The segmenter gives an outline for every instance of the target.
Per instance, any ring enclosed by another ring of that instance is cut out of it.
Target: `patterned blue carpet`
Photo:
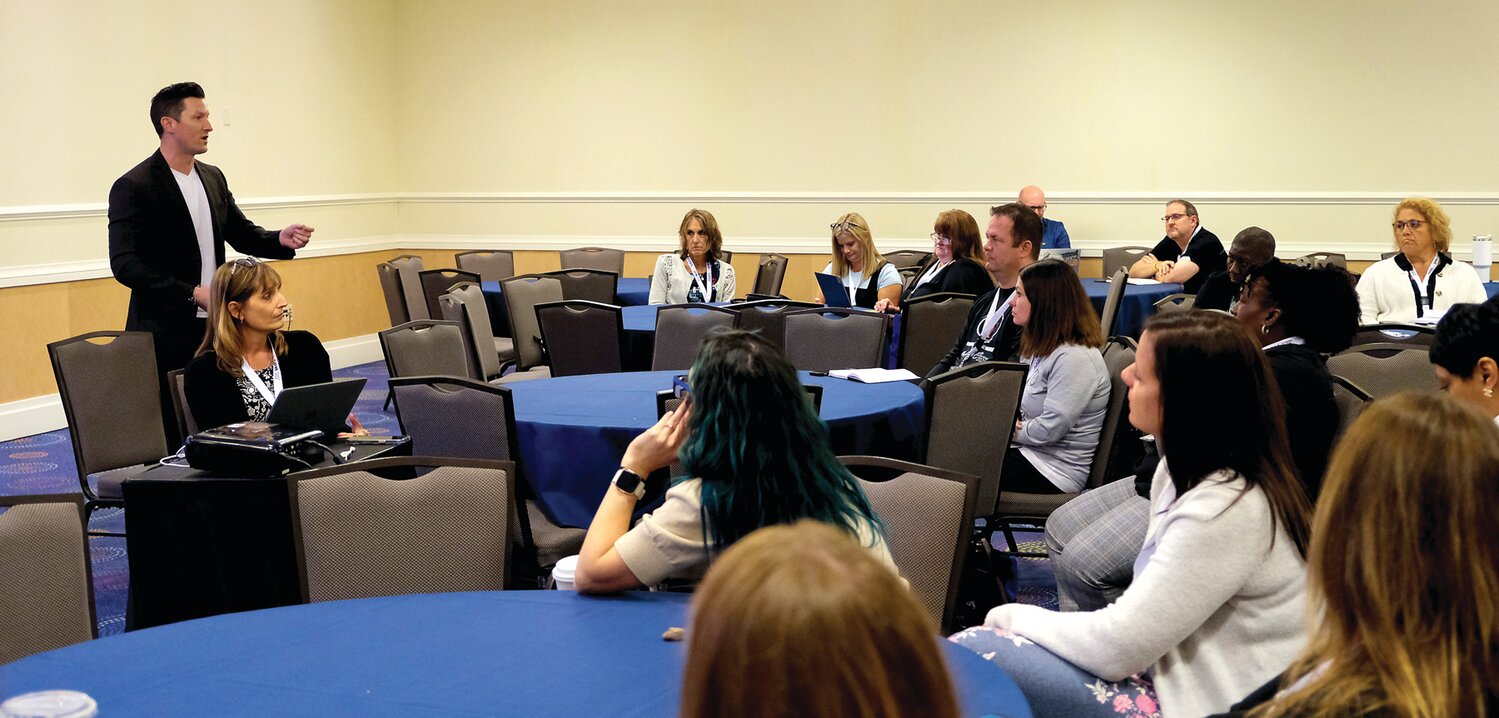
[[[64,429],[0,443],[0,495],[75,493],[79,490],[75,460],[68,431]],[[129,577],[125,540],[121,538],[93,538],[90,543],[96,606],[100,636],[123,631]],[[364,377],[368,381],[354,410],[368,430],[377,435],[389,435],[399,428],[394,414],[381,411],[387,389],[387,374],[383,362],[375,362],[334,371],[335,377]],[[1055,586],[1048,560],[1042,559],[1021,559],[1016,562],[1016,579],[1013,585],[1021,602],[1056,608]],[[93,513],[90,529],[124,532],[124,510],[105,509]],[[1041,550],[1040,535],[1036,533],[1016,533],[1023,550]],[[1003,545],[1003,536],[996,536],[996,545]]]

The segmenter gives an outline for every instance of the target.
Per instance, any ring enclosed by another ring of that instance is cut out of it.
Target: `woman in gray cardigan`
[[[1073,269],[1060,261],[1043,261],[1023,269],[1011,303],[1012,321],[1024,329],[1019,356],[1030,365],[1014,435],[1003,468],[1002,490],[1026,493],[1056,493],[1081,491],[1085,485],[1108,406],[1111,383],[1100,349],[1104,341],[1099,321]]]

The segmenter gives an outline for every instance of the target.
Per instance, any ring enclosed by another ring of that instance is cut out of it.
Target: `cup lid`
[[[573,555],[558,560],[553,569],[553,576],[561,579],[570,581],[575,574],[579,556]]]
[[[9,699],[0,704],[0,716],[7,718],[92,718],[97,715],[97,702],[85,693],[69,690],[52,690],[23,694]]]

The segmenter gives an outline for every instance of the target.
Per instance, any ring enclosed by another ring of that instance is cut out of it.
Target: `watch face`
[[[636,491],[643,481],[641,477],[627,470],[622,469],[616,474],[615,483],[621,490],[632,492]]]

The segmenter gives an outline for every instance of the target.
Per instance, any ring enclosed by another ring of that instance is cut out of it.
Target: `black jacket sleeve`
[[[186,369],[184,376],[184,392],[189,409],[200,428],[205,429],[248,420],[248,414],[239,391],[237,377],[221,370],[217,365],[217,355],[210,351],[193,359]],[[289,331],[284,334],[287,345],[287,353],[278,358],[283,374],[283,385],[289,387],[328,382],[332,380],[329,356],[319,340],[308,331]]]

